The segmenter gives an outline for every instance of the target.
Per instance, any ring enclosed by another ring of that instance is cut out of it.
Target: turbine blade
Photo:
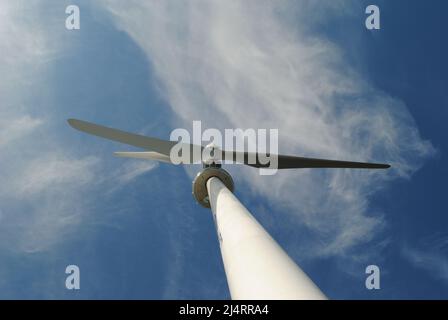
[[[140,159],[146,159],[164,162],[168,163],[172,163],[169,156],[164,155],[156,152],[152,152],[151,151],[147,152],[114,152],[115,155],[119,157],[135,158]]]
[[[170,158],[170,152],[173,146],[179,143],[175,141],[169,141],[140,135],[123,131],[76,119],[69,119],[68,122],[72,127],[80,131],[100,137],[114,141],[130,145],[158,153],[162,156]],[[190,159],[182,163],[187,164],[200,162],[200,155],[201,157],[203,147],[201,146],[190,144],[183,144],[185,148],[189,148],[190,152]],[[195,155],[199,155],[199,159],[195,159]]]
[[[171,148],[177,143],[172,141],[167,141],[135,134],[99,125],[76,119],[69,119],[68,122],[72,127],[80,131],[100,137],[122,143],[149,150],[155,151],[161,154],[169,156]]]
[[[389,164],[359,162],[321,159],[284,155],[277,155],[278,163],[277,169],[313,168],[339,168],[362,169],[386,169],[391,168]],[[224,159],[244,164],[258,168],[269,168],[269,163],[265,164],[261,162],[258,154],[250,153],[247,152],[223,151],[223,155]]]

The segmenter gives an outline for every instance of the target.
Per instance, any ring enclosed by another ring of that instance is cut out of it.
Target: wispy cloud
[[[1,172],[2,179],[9,182],[1,184],[0,193],[3,215],[0,227],[2,234],[2,247],[6,246],[9,250],[16,250],[30,252],[34,252],[48,249],[53,245],[60,242],[64,235],[71,234],[81,221],[82,217],[86,212],[85,201],[80,201],[80,196],[87,194],[94,179],[94,168],[97,162],[97,158],[71,159],[60,154],[43,152],[43,154],[28,163],[7,166],[12,170],[8,173]],[[11,161],[6,157],[2,157],[3,161]]]
[[[331,171],[308,170],[283,173],[271,178],[268,184],[256,172],[246,169],[238,172],[239,184],[243,178],[255,193],[267,197],[280,211],[294,213],[298,224],[306,226],[318,236],[305,244],[310,255],[342,255],[356,245],[370,240],[382,230],[385,222],[381,212],[370,212],[369,196],[390,179],[398,177],[409,177],[433,151],[431,144],[420,137],[418,130],[404,103],[375,88],[345,61],[343,50],[324,37],[312,31],[314,17],[318,20],[343,9],[350,11],[350,5],[340,2],[321,1],[318,6],[310,1],[277,2],[267,1],[199,1],[187,2],[171,1],[155,2],[104,0],[104,4],[114,16],[117,26],[128,33],[146,52],[151,62],[164,94],[183,125],[188,128],[195,119],[203,120],[204,126],[222,128],[280,128],[280,152],[341,159],[385,161],[392,164],[393,169],[388,172],[368,172],[337,170]]]
[[[154,167],[154,163],[127,163],[122,167],[116,165],[105,168],[99,165],[99,156],[82,155],[70,145],[66,143],[66,137],[55,119],[63,123],[59,113],[63,113],[65,103],[54,108],[56,102],[55,83],[51,83],[50,68],[54,60],[69,53],[69,41],[61,41],[67,38],[71,39],[65,29],[65,8],[63,2],[56,5],[53,1],[37,0],[35,1],[0,1],[0,138],[0,213],[0,247],[4,249],[31,252],[44,251],[61,242],[65,235],[77,233],[85,217],[95,217],[92,204],[98,190],[112,192],[118,186],[122,186]],[[101,174],[108,169],[108,175]]]
[[[120,183],[125,184],[146,173],[152,170],[158,166],[158,163],[154,161],[132,161],[132,160],[125,163],[121,169],[117,173],[117,178]]]
[[[439,252],[434,252],[415,249],[407,248],[403,250],[404,256],[416,267],[427,271],[431,275],[436,278],[440,278],[448,283],[448,259],[446,255]]]
[[[443,280],[448,284],[448,235],[434,235],[421,241],[418,246],[414,246],[406,245],[402,247],[402,251],[403,257],[407,259],[414,267],[424,270],[430,274],[434,278]]]
[[[28,115],[24,115],[17,118],[9,119],[6,117],[0,120],[0,148],[15,140],[27,135],[43,123],[41,119],[34,118]]]
[[[11,194],[19,198],[36,195],[37,194],[50,192],[55,189],[61,191],[67,188],[71,189],[88,184],[94,179],[92,168],[99,160],[93,157],[88,157],[80,159],[73,159],[62,157],[56,154],[45,154],[35,160],[31,159],[29,163],[25,165],[20,175],[16,176],[9,188]],[[5,189],[3,195],[8,191]]]

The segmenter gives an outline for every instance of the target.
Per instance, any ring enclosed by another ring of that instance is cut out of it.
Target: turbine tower
[[[221,150],[212,144],[205,147],[191,144],[182,144],[190,152],[184,164],[203,163],[203,169],[193,181],[193,194],[198,203],[212,211],[231,297],[238,300],[266,300],[285,299],[316,300],[327,299],[324,294],[257,221],[233,193],[234,183],[230,174],[221,167],[221,163],[226,160],[259,168],[266,168],[266,164],[261,163],[258,155],[245,152]],[[170,155],[172,148],[179,143],[135,134],[75,119],[68,119],[69,124],[76,129],[97,136],[147,150],[142,152],[115,152],[117,156],[152,160],[173,163]],[[313,168],[388,169],[390,165],[382,164],[330,160],[278,155],[278,169]],[[212,157],[203,157],[204,153]]]

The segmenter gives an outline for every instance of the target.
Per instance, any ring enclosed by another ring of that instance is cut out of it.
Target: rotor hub
[[[207,182],[209,178],[216,177],[221,180],[226,187],[232,192],[234,191],[234,183],[232,178],[230,174],[219,166],[218,165],[214,166],[206,167],[203,171],[199,172],[193,181],[193,189],[192,193],[197,202],[202,206],[206,208],[210,208],[209,195],[208,197]]]
[[[204,168],[211,167],[220,163],[220,159],[219,154],[221,151],[219,147],[213,143],[209,143],[204,149],[202,153],[203,157],[202,161],[203,165]]]

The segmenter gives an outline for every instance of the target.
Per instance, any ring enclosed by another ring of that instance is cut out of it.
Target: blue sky
[[[236,2],[128,1],[38,1],[0,1],[0,165],[0,298],[75,299],[228,299],[229,295],[211,214],[193,202],[190,182],[200,167],[187,168],[113,157],[113,151],[125,151],[131,148],[78,133],[68,126],[65,119],[74,117],[165,139],[175,127],[191,128],[192,120],[201,120],[204,127],[229,128],[279,128],[280,151],[307,156],[388,162],[394,166],[389,172],[350,172],[346,170],[281,172],[274,177],[260,177],[255,169],[235,167],[228,168],[235,178],[237,196],[331,299],[448,299],[448,240],[444,182],[447,176],[446,137],[448,66],[443,13],[448,7],[442,0],[426,4],[422,1],[375,1],[381,10],[381,31],[367,31],[364,26],[366,1],[284,1],[275,4],[261,1]],[[65,287],[65,266],[76,263],[81,269],[81,291],[68,291]],[[65,30],[65,6],[77,3],[81,10],[81,30]],[[381,269],[381,290],[366,291],[364,268],[373,263]]]

